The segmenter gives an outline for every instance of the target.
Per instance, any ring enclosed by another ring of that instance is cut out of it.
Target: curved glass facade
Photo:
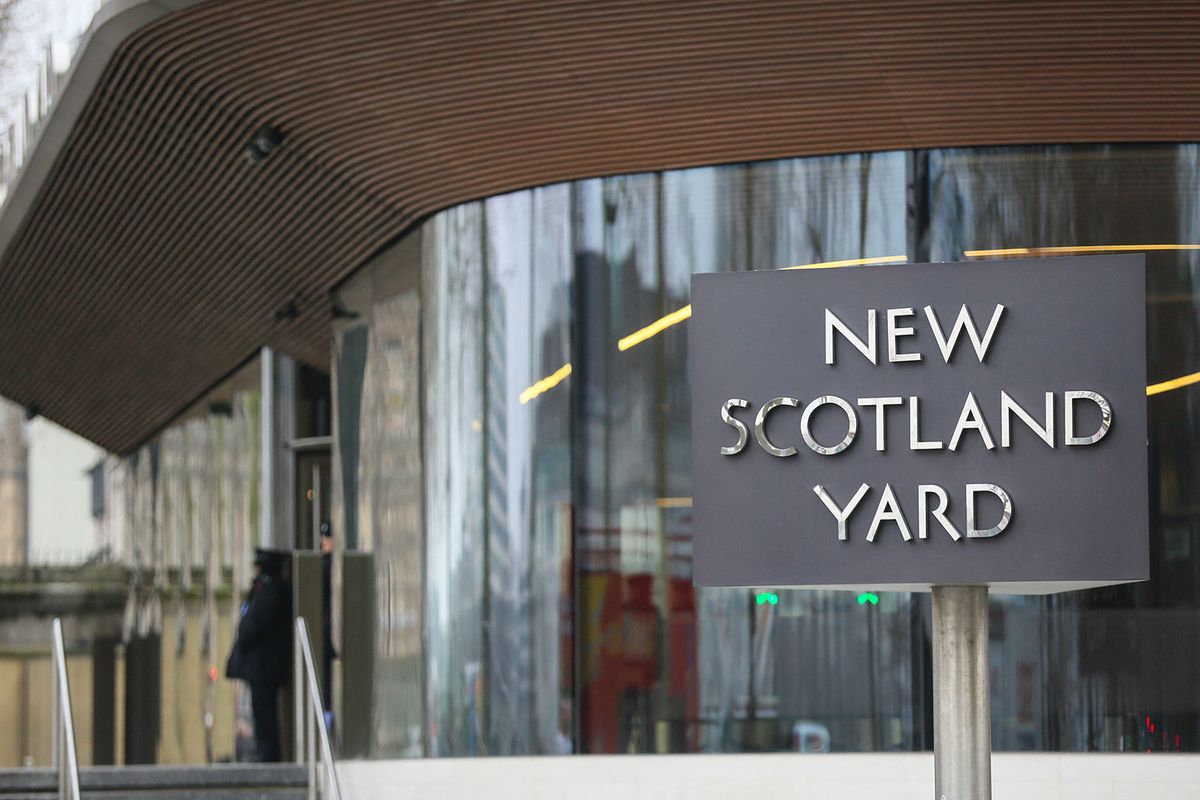
[[[846,593],[776,589],[693,589],[691,582],[691,515],[687,319],[691,273],[867,260],[873,270],[904,261],[954,261],[1118,246],[1147,253],[1148,384],[1200,371],[1200,146],[1182,145],[1009,148],[856,154],[621,176],[549,186],[457,206],[436,215],[357,275],[340,294],[360,318],[341,324],[334,341],[336,518],[348,549],[370,554],[374,574],[368,751],[372,756],[567,753],[922,750],[932,747],[929,597],[882,592],[876,605]],[[1152,578],[1148,583],[1046,597],[993,597],[991,609],[993,743],[998,750],[1200,750],[1200,686],[1189,654],[1200,651],[1200,407],[1192,384],[1149,396]]]

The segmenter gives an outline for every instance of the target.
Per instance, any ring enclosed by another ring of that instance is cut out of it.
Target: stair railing
[[[52,763],[57,775],[58,797],[62,800],[81,800],[78,763],[61,620],[55,617],[52,628],[52,659],[53,665],[52,688]]]
[[[317,673],[315,668],[306,621],[302,616],[295,619],[294,673],[296,762],[307,766],[309,800],[315,800],[319,795],[330,800],[341,800],[341,796]],[[318,746],[324,781],[318,781]]]

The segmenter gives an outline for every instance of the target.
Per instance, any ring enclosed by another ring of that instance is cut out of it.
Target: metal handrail
[[[325,712],[312,654],[306,621],[302,616],[295,619],[295,637],[294,662],[296,763],[308,765],[308,800],[316,800],[318,795],[317,760],[317,748],[319,743],[321,760],[324,764],[324,791],[322,795],[333,800],[340,800],[341,796],[330,739],[325,720]],[[317,732],[316,736],[311,735],[313,730]]]
[[[57,774],[58,797],[64,800],[80,800],[79,772],[64,646],[61,619],[54,618],[52,632],[53,689],[52,694],[52,762]]]

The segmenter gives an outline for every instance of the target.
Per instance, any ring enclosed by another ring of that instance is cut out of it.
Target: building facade
[[[219,661],[255,545],[311,549],[322,521],[334,529],[333,630],[342,755],[370,759],[493,755],[928,751],[932,745],[929,596],[918,593],[805,591],[791,588],[697,589],[692,586],[688,350],[691,274],[781,268],[901,269],[907,263],[1118,252],[1146,253],[1151,581],[1046,597],[994,596],[990,612],[993,743],[998,751],[1200,753],[1200,692],[1187,654],[1200,648],[1200,426],[1195,395],[1200,377],[1200,117],[1194,103],[1200,14],[1170,6],[1071,8],[883,3],[836,9],[813,4],[641,4],[620,12],[566,4],[251,3],[218,2],[106,5],[0,208],[0,308],[12,347],[0,353],[0,392],[108,447],[115,498],[107,529],[132,572],[124,641],[176,637],[175,663],[160,640],[159,664],[206,670]],[[221,711],[203,757],[232,753],[243,703],[231,689],[197,686]],[[171,759],[198,760],[195,748],[178,747]],[[198,653],[186,642],[198,613]]]
[[[832,750],[922,750],[932,742],[929,597],[888,592],[866,605],[853,593],[692,588],[687,320],[691,273],[847,263],[853,269],[894,269],[904,262],[1135,249],[1147,251],[1153,580],[1140,584],[1047,597],[994,597],[992,607],[993,741],[998,749],[1045,751],[1188,751],[1197,739],[1197,702],[1190,664],[1170,654],[1196,637],[1197,566],[1189,545],[1197,437],[1186,388],[1163,390],[1163,382],[1189,373],[1198,332],[1191,288],[1200,256],[1200,198],[1195,145],[1006,147],[855,154],[628,175],[558,184],[468,203],[438,213],[338,292],[358,317],[335,334],[335,383],[351,380],[358,393],[338,392],[336,452],[358,475],[336,513],[348,543],[377,557],[377,692],[409,694],[411,702],[374,704],[372,753],[380,755],[585,752],[731,752],[793,750],[807,728],[826,732]],[[392,637],[424,647],[423,663],[400,678],[387,665]],[[389,519],[386,512],[397,495],[412,498],[412,512]],[[420,453],[386,466],[370,448]]]

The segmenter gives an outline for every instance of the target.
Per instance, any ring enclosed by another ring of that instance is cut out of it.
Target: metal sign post
[[[986,586],[934,586],[932,590],[933,604],[933,671],[935,794],[936,800],[991,800],[989,675],[988,652],[988,590]]]

